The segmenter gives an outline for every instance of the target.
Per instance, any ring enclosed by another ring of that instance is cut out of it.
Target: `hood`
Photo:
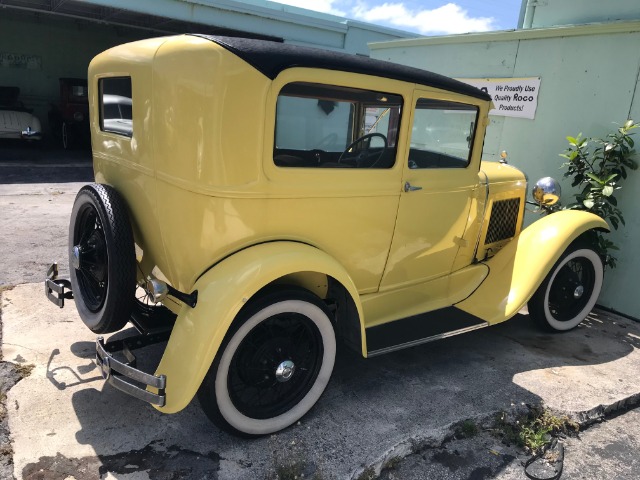
[[[506,183],[517,183],[519,182],[526,183],[525,174],[517,168],[511,165],[490,161],[482,161],[480,169],[487,177],[489,184]]]

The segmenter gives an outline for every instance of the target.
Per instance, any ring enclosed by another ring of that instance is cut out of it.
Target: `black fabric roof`
[[[296,67],[321,68],[377,76],[420,84],[470,96],[485,100],[491,100],[490,96],[477,88],[442,75],[415,68],[366,57],[314,48],[304,47],[269,41],[246,38],[193,34],[219,44],[251,65],[272,80],[281,72],[286,69]]]

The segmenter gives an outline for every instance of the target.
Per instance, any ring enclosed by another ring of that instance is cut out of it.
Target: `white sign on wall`
[[[465,78],[458,80],[476,87],[484,91],[490,95],[494,104],[494,108],[488,114],[493,115],[534,119],[537,106],[539,89],[541,80],[540,77],[530,77],[528,78],[496,78],[474,79]]]
[[[40,56],[34,55],[20,54],[5,52],[0,52],[0,66],[10,68],[42,69],[42,61]]]

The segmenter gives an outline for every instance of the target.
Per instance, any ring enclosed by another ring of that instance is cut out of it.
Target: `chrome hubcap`
[[[72,252],[71,261],[72,265],[76,270],[80,269],[81,257],[81,252],[82,254],[81,248],[78,244],[72,248]]]
[[[582,285],[578,285],[574,291],[573,295],[575,299],[577,299],[581,298],[584,293],[584,288]]]
[[[279,364],[276,370],[275,375],[278,382],[286,382],[291,379],[295,371],[295,365],[291,360],[286,360]]]

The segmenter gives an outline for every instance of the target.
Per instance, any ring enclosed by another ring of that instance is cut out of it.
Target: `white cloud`
[[[407,28],[425,34],[451,34],[493,30],[495,19],[490,17],[480,17],[474,18],[469,16],[467,11],[454,3],[450,3],[434,9],[421,9],[417,10],[409,9],[402,3],[387,3],[372,7],[360,2],[351,10],[354,17],[370,23],[383,23],[400,28]],[[326,3],[334,3],[332,0]]]
[[[382,4],[374,5],[379,0],[273,0],[279,3],[344,17],[354,18],[362,21],[389,26],[425,34],[451,34],[495,30],[496,19],[492,17],[471,17],[467,10],[454,3],[449,3],[433,9],[407,7],[405,2],[386,2]]]
[[[347,12],[334,7],[334,3],[341,3],[340,0],[312,0],[314,1],[306,0],[274,0],[278,3],[284,4],[301,8],[309,9],[315,11],[346,17]]]

